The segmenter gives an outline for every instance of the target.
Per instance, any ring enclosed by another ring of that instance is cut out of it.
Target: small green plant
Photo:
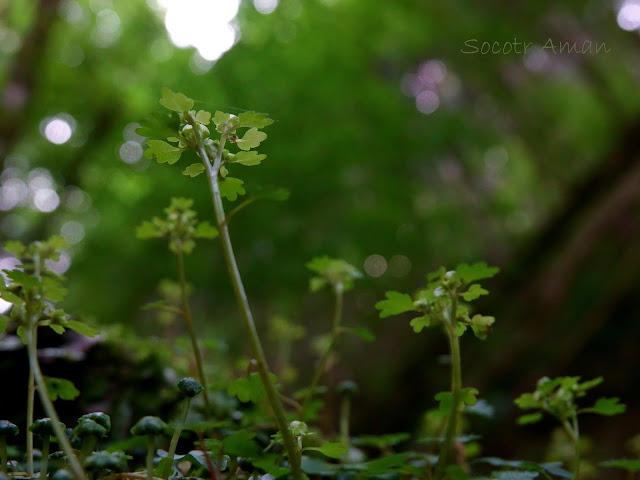
[[[17,241],[7,242],[3,248],[16,256],[20,263],[21,270],[3,270],[10,282],[7,286],[0,285],[0,296],[13,305],[9,316],[0,316],[0,332],[4,331],[9,321],[17,324],[17,333],[27,348],[30,369],[27,399],[27,456],[28,472],[32,475],[34,471],[33,462],[33,431],[30,427],[34,422],[34,401],[36,388],[44,409],[50,420],[50,425],[62,448],[77,480],[86,478],[79,461],[66,436],[53,404],[52,397],[73,398],[79,393],[68,380],[44,377],[40,368],[37,353],[38,327],[48,327],[58,334],[62,334],[67,328],[87,336],[95,336],[98,332],[78,321],[73,319],[63,310],[54,306],[67,295],[67,290],[62,286],[63,278],[50,268],[51,262],[59,261],[59,251],[67,247],[67,243],[62,237],[54,236],[47,241],[35,242],[27,246]]]
[[[150,221],[146,221],[138,227],[136,234],[139,239],[160,238],[167,238],[169,242],[169,250],[176,255],[177,260],[178,278],[180,289],[181,309],[176,312],[184,318],[187,327],[199,378],[204,388],[203,394],[206,412],[210,412],[210,405],[202,357],[191,313],[188,297],[188,289],[185,272],[184,261],[184,255],[192,252],[196,244],[196,239],[212,239],[218,237],[218,231],[208,222],[199,222],[195,211],[191,209],[194,201],[184,198],[173,198],[169,207],[165,209],[166,219],[155,217]],[[166,309],[173,312],[174,308],[161,301],[152,304],[146,307]]]
[[[587,391],[604,382],[602,377],[580,383],[580,377],[558,377],[554,379],[544,377],[538,381],[535,392],[525,393],[519,396],[514,402],[521,408],[527,410],[535,410],[518,418],[518,423],[524,425],[539,422],[545,413],[550,415],[557,419],[572,443],[574,451],[573,468],[573,478],[576,480],[580,479],[580,433],[578,416],[587,413],[593,413],[608,416],[616,415],[625,412],[626,406],[620,403],[618,398],[599,398],[592,407],[579,408],[576,401],[587,395]]]
[[[440,402],[440,410],[448,413],[448,420],[435,474],[437,480],[445,477],[445,471],[451,460],[454,439],[458,431],[460,410],[466,405],[474,405],[476,401],[477,389],[470,387],[462,389],[461,360],[459,339],[469,327],[478,338],[485,339],[496,319],[478,314],[471,316],[470,308],[462,302],[472,302],[489,292],[476,283],[480,280],[491,278],[500,270],[495,267],[488,267],[486,263],[478,263],[471,265],[464,263],[457,266],[455,270],[447,270],[444,266],[427,276],[427,287],[417,292],[414,296],[392,291],[386,293],[386,299],[376,303],[381,318],[413,311],[421,315],[411,320],[410,324],[416,333],[420,333],[425,327],[441,325],[448,340],[451,358],[451,374],[450,391],[437,394],[435,398]]]
[[[259,165],[267,156],[254,150],[268,135],[260,130],[274,122],[265,113],[243,112],[237,116],[219,111],[212,114],[204,110],[193,110],[195,102],[181,93],[175,93],[165,87],[159,103],[169,110],[170,114],[157,114],[143,122],[137,133],[150,138],[147,142],[149,148],[145,152],[146,158],[156,158],[159,163],[175,164],[185,151],[194,151],[199,157],[201,162],[192,164],[183,170],[184,175],[194,177],[204,173],[208,182],[225,260],[259,376],[279,429],[282,434],[292,471],[295,480],[302,480],[303,476],[300,463],[300,457],[295,440],[288,427],[288,420],[280,397],[276,389],[253,318],[252,313],[237,264],[228,228],[230,217],[241,208],[238,207],[226,216],[223,199],[234,201],[246,193],[242,179],[229,176],[229,169],[236,165],[251,166]],[[211,139],[210,123],[214,125],[218,138]],[[236,144],[238,151],[234,153],[224,147]],[[279,199],[283,196],[274,195]]]

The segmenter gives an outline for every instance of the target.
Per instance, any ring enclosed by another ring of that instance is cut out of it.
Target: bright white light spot
[[[70,23],[79,24],[85,21],[87,16],[85,11],[81,5],[74,0],[65,0],[59,4],[58,9],[60,16]]]
[[[270,14],[275,10],[278,5],[278,0],[253,0],[254,6],[257,11],[262,14]]]
[[[191,57],[189,61],[189,65],[190,69],[193,73],[197,75],[201,75],[206,73],[212,68],[216,61],[205,60],[197,50]]]
[[[0,188],[0,209],[5,211],[10,210],[19,205],[25,202],[28,197],[28,189],[26,185],[22,180],[15,178],[11,178],[2,183],[4,184]]]
[[[140,144],[136,142],[132,141],[126,141],[121,147],[119,152],[121,159],[125,162],[129,164],[133,164],[137,162],[142,156],[143,150]]]
[[[407,256],[401,255],[393,255],[389,262],[389,271],[393,276],[398,278],[406,276],[411,270],[412,266],[411,262]]]
[[[621,28],[627,31],[631,31],[640,29],[640,2],[634,0],[625,2],[618,12],[617,21]]]
[[[72,128],[68,121],[61,118],[51,118],[46,124],[44,130],[44,134],[48,141],[58,145],[66,143],[70,138],[72,134]]]
[[[418,94],[416,98],[416,106],[419,111],[424,114],[430,114],[434,112],[438,109],[440,103],[438,95],[434,92],[429,90],[425,90]]]
[[[37,209],[43,212],[51,212],[55,210],[59,205],[60,201],[58,194],[53,190],[49,188],[43,188],[36,191],[33,198],[33,203]]]
[[[387,261],[383,256],[376,254],[370,256],[365,260],[364,265],[364,269],[366,274],[372,277],[379,277],[384,274],[387,269]]]
[[[59,251],[59,260],[55,262],[49,259],[45,260],[45,264],[48,268],[54,272],[59,274],[63,274],[67,271],[71,264],[71,258],[69,254],[64,251]]]
[[[85,233],[84,226],[80,223],[76,221],[68,221],[62,225],[60,232],[61,234],[69,244],[74,244],[80,242],[84,237]]]
[[[31,190],[35,192],[35,191],[46,188],[50,189],[53,185],[51,178],[47,176],[43,175],[36,175],[31,178],[29,182],[29,186]]]
[[[115,43],[119,37],[121,32],[120,28],[121,24],[120,18],[116,12],[110,9],[103,9],[98,12],[96,16],[96,28],[92,35],[94,43],[99,47],[104,48],[108,47]]]
[[[177,47],[184,48],[190,46],[194,46],[203,58],[210,61],[216,60],[234,45],[236,35],[233,27],[229,24],[236,16],[239,5],[239,0],[163,0],[158,3],[166,8],[165,25],[172,41]],[[197,11],[197,15],[192,14]]]

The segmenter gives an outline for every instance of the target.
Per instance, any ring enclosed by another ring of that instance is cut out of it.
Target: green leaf
[[[197,226],[195,232],[196,237],[199,238],[212,239],[216,238],[219,234],[218,230],[207,221],[201,221]]]
[[[200,123],[204,125],[208,125],[210,122],[212,116],[210,112],[203,110],[199,110],[196,115],[196,120]]]
[[[27,345],[26,331],[25,326],[21,325],[17,328],[16,333],[17,335],[20,339],[24,345]]]
[[[243,186],[244,182],[239,179],[231,177],[227,177],[219,181],[219,185],[221,196],[226,198],[230,201],[235,201],[239,195],[244,195],[246,192]]]
[[[376,303],[374,308],[381,310],[380,314],[380,318],[384,318],[390,316],[406,312],[415,310],[413,301],[409,295],[393,291],[386,292],[386,300],[382,300]]]
[[[344,455],[348,453],[348,449],[341,443],[326,443],[319,447],[313,447],[305,448],[305,450],[314,450],[320,452],[327,457],[339,459]]]
[[[0,297],[1,297],[7,302],[11,303],[15,305],[22,305],[25,303],[23,299],[11,292],[7,289],[3,287],[0,287]]]
[[[514,403],[522,409],[529,409],[542,407],[541,406],[539,399],[531,393],[523,393],[519,397],[515,399]]]
[[[72,382],[66,379],[51,377],[44,377],[47,390],[53,402],[59,398],[63,400],[73,400],[81,393],[76,388]]]
[[[10,318],[4,315],[0,314],[0,334],[2,334],[5,330],[7,324],[10,320]]]
[[[145,153],[146,158],[156,158],[159,163],[175,164],[180,158],[183,151],[179,148],[160,140],[148,140],[147,142],[149,149]]]
[[[411,320],[410,325],[414,330],[416,333],[420,333],[423,329],[429,327],[431,324],[431,318],[427,315],[423,315],[425,316],[415,318]]]
[[[69,320],[64,326],[84,336],[92,338],[98,335],[101,332],[81,322],[73,320]]]
[[[478,284],[472,284],[466,292],[461,295],[465,301],[472,301],[478,298],[482,295],[487,295],[489,292],[485,289],[484,289]]]
[[[579,390],[584,391],[585,391],[594,387],[600,384],[604,381],[603,377],[597,377],[597,378],[587,381],[583,382],[578,385]]]
[[[382,435],[364,435],[351,439],[354,445],[366,447],[374,447],[383,450],[409,440],[411,436],[409,433],[403,432],[399,433],[395,433]]]
[[[368,329],[364,327],[356,327],[355,329],[349,330],[364,340],[368,342],[374,342],[376,338],[374,334]]]
[[[249,150],[258,147],[262,141],[263,141],[267,138],[267,134],[261,131],[256,128],[250,128],[244,135],[242,138],[236,141],[237,146],[242,150]]]
[[[203,164],[201,163],[194,163],[189,166],[184,170],[183,170],[182,174],[186,176],[195,177],[204,172],[205,168]]]
[[[187,112],[192,109],[194,105],[194,101],[181,93],[175,93],[166,87],[162,89],[162,97],[159,102],[163,106],[170,110],[178,112]]]
[[[461,401],[462,401],[466,404],[471,406],[477,404],[477,396],[479,392],[476,388],[469,387],[461,389],[460,394]]]
[[[267,458],[262,458],[258,460],[252,460],[252,464],[257,468],[264,470],[269,474],[276,478],[282,477],[290,473],[291,470],[287,468],[279,466],[279,456],[271,456]]]
[[[383,457],[367,462],[363,464],[367,473],[371,475],[381,475],[389,472],[398,467],[400,467],[406,464],[408,455],[407,453],[400,453]]]
[[[602,398],[598,399],[592,408],[587,410],[594,413],[607,416],[611,416],[616,415],[622,413],[626,410],[626,405],[619,403],[619,399],[614,397],[615,398]]]
[[[608,461],[600,462],[599,465],[605,467],[620,468],[625,470],[629,472],[635,472],[640,471],[640,459],[617,459]]]
[[[266,393],[258,372],[253,372],[248,376],[239,378],[231,383],[228,388],[227,391],[230,396],[237,396],[241,402],[248,402],[259,403],[266,398]]]
[[[262,451],[253,439],[256,433],[245,430],[241,430],[224,438],[222,441],[223,448],[225,453],[232,456],[253,458],[251,457],[261,456]]]
[[[63,334],[64,333],[66,329],[61,325],[54,324],[50,324],[49,326],[53,331],[59,335]]]
[[[309,283],[310,291],[315,293],[315,292],[319,291],[329,284],[326,278],[317,276],[311,278]]]
[[[140,122],[140,127],[136,128],[136,133],[141,136],[149,138],[165,138],[177,136],[180,125],[179,117],[177,113],[168,114],[164,111],[160,112],[154,112],[151,116],[147,117]]]
[[[266,158],[266,154],[260,154],[256,151],[241,151],[234,155],[233,163],[238,163],[247,166],[253,166],[258,165]]]
[[[162,236],[162,234],[159,229],[157,225],[149,221],[145,221],[136,228],[136,238],[141,239],[145,239],[154,238]]]
[[[10,279],[16,283],[28,288],[40,287],[40,281],[34,276],[25,273],[18,270],[3,270]]]
[[[20,257],[25,253],[26,248],[22,242],[18,241],[7,241],[4,245],[3,249],[8,252],[13,254],[18,257]]]
[[[479,262],[472,265],[469,265],[465,263],[459,264],[456,268],[457,275],[464,281],[468,283],[487,278],[490,278],[494,276],[499,272],[499,268],[495,267],[488,267],[486,262]]]
[[[269,118],[268,114],[262,113],[258,113],[251,111],[247,111],[249,112],[244,112],[238,115],[239,124],[237,128],[248,127],[254,127],[259,129],[272,124],[273,120]]]
[[[470,319],[470,325],[476,337],[480,339],[485,339],[487,335],[490,331],[492,326],[495,321],[495,318],[491,316],[485,316],[478,314]]]
[[[536,413],[526,414],[519,417],[518,416],[517,423],[519,425],[524,425],[531,424],[535,423],[539,421],[543,418],[543,416],[542,412],[534,412]]]
[[[67,289],[63,287],[57,279],[50,277],[45,277],[42,279],[43,289],[45,296],[49,301],[56,302],[60,301],[64,299],[68,293]]]

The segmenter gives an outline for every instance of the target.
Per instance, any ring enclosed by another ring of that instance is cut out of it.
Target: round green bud
[[[187,377],[182,379],[178,382],[177,387],[180,392],[187,397],[191,398],[197,395],[203,391],[203,387],[197,379],[191,377]]]
[[[111,423],[110,416],[103,412],[91,412],[93,413],[86,414],[79,418],[79,422],[85,419],[92,420],[100,425],[105,428],[107,433],[109,433],[111,429]]]
[[[354,381],[350,380],[345,380],[337,385],[337,391],[339,395],[346,396],[356,395],[359,391],[358,385]]]
[[[89,418],[84,418],[79,421],[73,432],[76,436],[81,439],[92,436],[97,438],[104,437],[107,433],[107,429],[95,421]]]
[[[43,438],[47,438],[51,436],[55,436],[55,432],[53,428],[53,422],[50,418],[46,417],[45,418],[39,419],[29,426],[29,430],[38,436]],[[61,424],[62,429],[64,429],[66,425]]]
[[[131,433],[136,436],[147,435],[162,435],[166,432],[168,428],[167,424],[157,417],[151,416],[145,416],[136,423],[131,429]]]
[[[16,425],[9,421],[5,420],[0,420],[0,437],[8,437],[17,435],[19,433],[19,429]]]

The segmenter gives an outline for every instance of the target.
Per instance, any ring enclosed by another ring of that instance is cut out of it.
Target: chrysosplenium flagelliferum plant
[[[105,449],[112,422],[107,414],[98,411],[81,417],[74,428],[64,429],[52,402],[78,395],[71,382],[43,376],[37,358],[37,328],[48,327],[61,334],[68,328],[88,336],[97,333],[69,316],[55,305],[64,297],[63,278],[47,267],[66,245],[59,237],[27,246],[9,241],[4,248],[20,260],[21,268],[5,272],[9,283],[0,287],[0,296],[14,305],[8,317],[0,317],[0,330],[16,331],[28,348],[31,375],[27,395],[27,435],[26,460],[7,458],[7,447],[20,429],[9,420],[0,420],[0,455],[2,471],[16,478],[35,478],[36,468],[41,478],[67,479],[72,474],[77,480],[111,478],[173,479],[205,476],[213,480],[255,480],[261,475],[297,480],[308,478],[435,480],[521,480],[537,478],[581,478],[578,415],[588,413],[611,415],[625,411],[618,399],[601,398],[591,407],[579,409],[575,403],[602,379],[581,383],[578,377],[543,378],[534,392],[521,395],[515,402],[522,408],[535,411],[520,418],[520,423],[536,422],[546,413],[557,419],[574,448],[571,474],[559,462],[542,463],[475,457],[471,443],[480,437],[465,433],[468,413],[481,410],[476,388],[463,386],[460,338],[468,331],[483,340],[491,331],[496,319],[474,312],[473,302],[489,292],[478,283],[493,277],[499,270],[484,263],[461,264],[451,271],[443,267],[427,276],[427,284],[413,295],[391,291],[376,305],[381,317],[412,314],[410,325],[417,334],[431,327],[441,328],[449,344],[451,375],[449,390],[436,394],[435,424],[429,430],[354,437],[349,433],[350,408],[363,400],[354,381],[341,382],[334,392],[341,400],[338,428],[324,433],[313,425],[324,405],[321,382],[332,366],[341,333],[354,333],[370,342],[376,338],[365,327],[346,327],[343,315],[344,294],[355,287],[362,273],[344,260],[321,256],[309,261],[311,291],[329,290],[335,300],[328,334],[321,337],[318,361],[306,387],[290,397],[268,364],[239,271],[229,233],[230,219],[258,199],[287,200],[286,189],[260,189],[241,202],[246,193],[240,169],[258,165],[267,157],[256,150],[267,137],[263,130],[274,122],[265,113],[243,112],[238,115],[194,109],[194,100],[165,88],[159,103],[167,110],[146,118],[137,132],[148,138],[145,156],[172,166],[188,151],[200,160],[181,169],[184,176],[206,178],[215,214],[215,224],[199,220],[192,199],[172,198],[163,217],[154,217],[138,226],[137,236],[142,239],[165,239],[176,260],[179,293],[171,303],[161,301],[146,305],[183,318],[189,335],[196,378],[186,377],[177,383],[179,418],[171,425],[156,417],[143,416],[130,431],[146,448],[143,473],[129,471],[137,442]],[[193,254],[197,240],[219,239],[251,351],[251,358],[244,366],[245,374],[228,382],[220,392],[220,379],[210,383],[191,311],[183,256]],[[303,336],[304,330],[277,316],[277,329],[287,331],[286,349]],[[640,469],[639,460],[617,460],[601,464],[634,472]],[[33,414],[36,389],[48,417],[35,420]],[[34,460],[34,436],[38,438],[43,458]],[[203,404],[200,410],[190,400],[202,393]],[[55,435],[60,451],[48,453]],[[188,440],[194,448],[186,453],[178,453]],[[436,445],[436,450],[425,451],[422,444]],[[228,202],[239,202],[233,209]]]

